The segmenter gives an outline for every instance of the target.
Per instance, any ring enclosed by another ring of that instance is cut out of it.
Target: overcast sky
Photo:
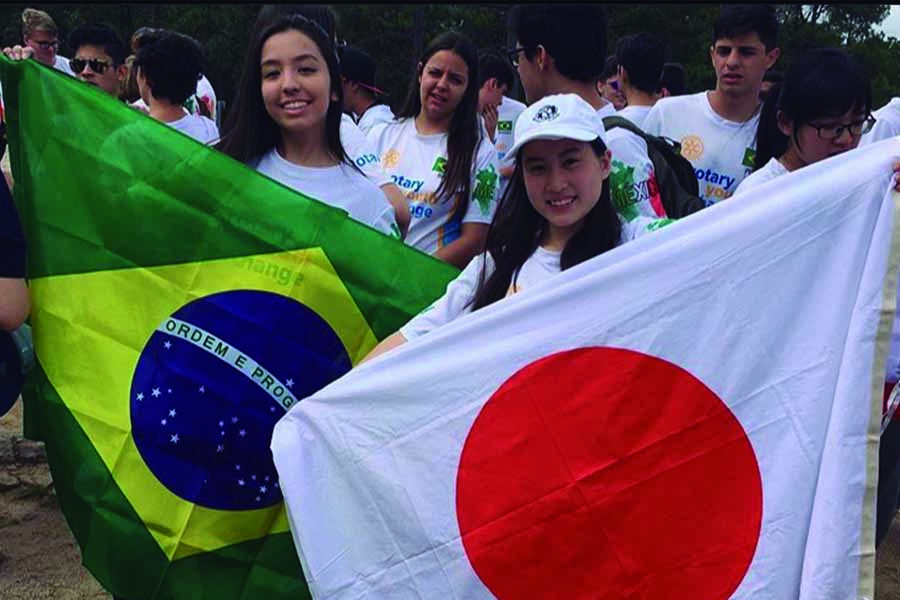
[[[886,34],[894,37],[900,39],[900,5],[892,5],[888,16],[883,23],[876,28],[885,32]]]

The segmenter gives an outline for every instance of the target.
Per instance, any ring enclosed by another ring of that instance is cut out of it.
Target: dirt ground
[[[40,446],[9,434],[11,430],[21,431],[19,410],[15,410],[0,420],[0,600],[106,600],[110,597],[81,565],[80,553],[59,509],[49,472]],[[897,518],[888,537],[879,549],[876,570],[876,600],[900,600],[900,517]]]

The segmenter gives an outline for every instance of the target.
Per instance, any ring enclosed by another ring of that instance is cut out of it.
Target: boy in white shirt
[[[384,97],[388,95],[375,85],[375,80],[377,65],[374,59],[367,53],[353,46],[345,46],[340,53],[340,59],[345,112],[353,116],[356,124],[363,133],[367,134],[374,125],[394,120],[394,115],[389,106],[379,102],[379,96]]]
[[[618,116],[628,119],[638,127],[642,128],[645,117],[652,107],[660,98],[657,88],[662,74],[665,61],[665,47],[662,41],[655,36],[645,33],[638,33],[619,40],[616,47],[616,56],[618,63],[618,80],[621,90],[627,101],[627,105],[618,112]]]
[[[780,53],[777,44],[778,23],[773,7],[766,5],[733,5],[724,7],[714,25],[710,56],[718,80],[713,91],[659,100],[644,120],[644,130],[648,133],[671,138],[681,143],[683,156],[693,163],[699,184],[701,197],[708,206],[731,196],[739,184],[753,169],[760,104],[759,93],[764,74],[776,61]]]

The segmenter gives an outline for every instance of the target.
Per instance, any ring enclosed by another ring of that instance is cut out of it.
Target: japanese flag
[[[894,139],[809,166],[574,267],[538,286],[466,316],[357,369],[294,407],[276,426],[272,448],[304,574],[316,599],[531,599],[690,600],[759,599],[848,600],[874,595],[874,494],[885,358],[895,306],[899,247],[890,161],[900,154],[900,140]]]

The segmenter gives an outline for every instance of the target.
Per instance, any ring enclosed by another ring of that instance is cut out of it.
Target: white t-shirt
[[[210,118],[214,121],[216,120],[217,105],[216,94],[211,84],[204,74],[198,81],[194,94],[187,99],[184,105],[188,112],[195,115],[202,116],[198,100],[203,103],[210,114]]]
[[[487,278],[495,268],[493,260],[488,253],[481,253],[472,260],[456,279],[448,284],[445,294],[400,329],[400,333],[408,340],[421,336],[469,312],[477,290],[482,265],[487,261]],[[562,252],[548,250],[538,247],[520,268],[505,297],[508,297],[540,283],[561,271],[560,260]],[[664,226],[667,222],[648,218],[643,218],[627,223],[623,222],[620,245]]]
[[[54,68],[69,75],[74,77],[75,75],[71,68],[69,64],[69,59],[61,56],[57,55],[55,59]]]
[[[362,116],[358,118],[356,124],[361,131],[367,135],[373,126],[379,123],[386,123],[394,120],[395,117],[389,106],[382,104],[377,104],[367,109]]]
[[[340,124],[340,134],[341,142],[350,160],[356,164],[371,181],[380,187],[393,181],[379,164],[378,155],[368,137],[354,122],[351,116],[343,113]]]
[[[602,117],[611,116],[615,116],[619,114],[612,103],[608,101],[596,112]]]
[[[900,98],[894,97],[888,104],[874,112],[873,115],[876,119],[876,123],[870,132],[862,136],[859,146],[862,146],[900,135]]]
[[[652,106],[647,106],[629,105],[616,112],[617,115],[629,120],[639,128],[643,128],[644,121]]]
[[[414,118],[376,125],[369,134],[383,168],[401,190],[409,202],[412,217],[405,243],[431,255],[461,236],[462,223],[490,223],[496,210],[498,181],[496,152],[488,140],[482,139],[476,150],[472,174],[470,199],[461,199],[459,194],[439,199],[434,195],[442,179],[447,159],[447,133],[424,135],[417,131]]]
[[[250,164],[258,171],[283,184],[308,196],[344,210],[354,219],[392,237],[399,237],[399,231],[396,225],[393,208],[380,189],[365,176],[346,164],[341,164],[329,167],[306,167],[286,161],[274,148]]]
[[[618,213],[628,222],[640,217],[664,218],[666,215],[659,191],[654,166],[649,156],[647,145],[643,138],[623,128],[616,127],[607,130],[607,142],[612,158],[609,181],[612,201]],[[610,116],[605,107],[596,112],[602,117]],[[613,116],[620,116],[620,113],[613,112]]]
[[[183,117],[175,121],[166,124],[175,129],[180,131],[205,144],[213,144],[217,142],[219,138],[219,132],[215,122],[206,117],[192,114],[187,114]]]
[[[759,111],[746,121],[741,123],[724,119],[712,109],[706,91],[695,94],[664,98],[658,101],[645,117],[643,128],[649,134],[668,137],[681,143],[683,156],[694,166],[699,185],[700,196],[708,206],[731,196],[740,182],[752,172],[755,153]]]
[[[739,184],[738,188],[735,190],[734,195],[742,194],[771,180],[786,174],[789,172],[781,162],[776,158],[771,158],[766,165],[751,174]]]

